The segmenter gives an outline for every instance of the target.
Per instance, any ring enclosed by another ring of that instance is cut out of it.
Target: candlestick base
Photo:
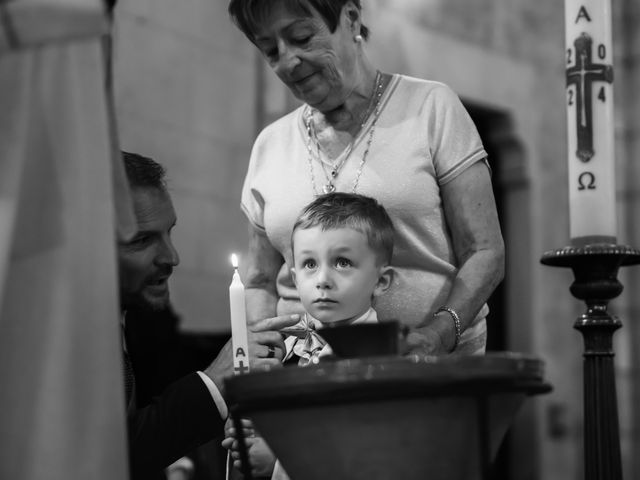
[[[622,293],[623,285],[616,279],[619,267],[640,264],[640,250],[631,247],[613,244],[592,244],[580,246],[570,246],[547,252],[541,257],[541,263],[548,266],[567,267],[573,269],[575,280],[569,289],[572,295],[586,303],[588,309],[575,322],[574,327],[582,333],[584,341],[584,455],[586,480],[618,480],[622,478],[619,429],[614,367],[613,334],[622,324],[619,319],[610,315],[607,311],[608,302]]]

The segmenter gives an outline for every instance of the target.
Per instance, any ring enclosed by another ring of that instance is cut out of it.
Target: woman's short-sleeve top
[[[334,182],[338,191],[350,191],[361,167],[356,193],[374,197],[387,209],[396,230],[393,264],[397,272],[393,286],[374,304],[380,320],[396,319],[410,326],[417,326],[429,321],[434,310],[445,301],[458,269],[440,195],[440,187],[453,179],[471,165],[487,157],[475,126],[456,94],[444,84],[395,74],[381,99],[368,154],[361,165],[373,121],[371,117],[355,139],[352,151]],[[242,192],[241,207],[254,227],[264,232],[273,246],[281,253],[286,262],[278,276],[278,314],[302,311],[297,293],[289,274],[292,263],[290,242],[292,227],[299,213],[314,197],[313,177],[317,191],[327,181],[321,164],[316,160],[309,161],[307,131],[304,119],[304,105],[264,128],[255,142]],[[488,311],[485,305],[475,321],[482,320]]]

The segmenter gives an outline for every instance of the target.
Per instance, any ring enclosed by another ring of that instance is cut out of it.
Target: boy
[[[281,331],[285,336],[285,354],[283,362],[297,361],[299,365],[316,364],[319,359],[332,353],[330,347],[315,331],[326,325],[369,323],[377,323],[377,316],[373,307],[375,299],[389,289],[393,280],[393,270],[390,264],[393,251],[394,233],[393,224],[384,208],[374,199],[356,194],[335,192],[318,197],[303,210],[294,225],[292,235],[293,266],[291,270],[305,313],[299,323]],[[250,420],[243,420],[252,470],[258,476],[273,471],[273,478],[285,478],[279,464],[274,464],[275,459],[262,439],[255,436]],[[235,430],[228,423],[227,437],[223,442],[224,447],[230,449],[235,467],[240,468],[239,452],[234,438]]]
[[[337,192],[317,198],[304,209],[294,225],[292,236],[293,266],[291,272],[306,313],[298,324],[281,332],[289,335],[285,340],[286,351],[284,361],[300,356],[298,364],[318,363],[320,357],[331,354],[330,348],[314,331],[325,325],[368,323],[377,323],[377,316],[373,306],[376,297],[388,290],[393,280],[393,270],[390,264],[393,251],[394,232],[393,225],[386,211],[376,200],[361,195]]]

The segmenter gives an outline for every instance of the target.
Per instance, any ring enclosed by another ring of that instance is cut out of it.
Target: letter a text
[[[585,7],[581,6],[575,21],[576,25],[580,20],[581,18],[585,19],[587,22],[591,22],[591,19]]]

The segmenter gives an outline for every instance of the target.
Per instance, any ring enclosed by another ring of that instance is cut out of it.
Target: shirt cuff
[[[216,406],[221,416],[221,418],[226,419],[228,415],[228,409],[226,403],[219,390],[213,381],[204,373],[198,370],[197,373],[201,378],[209,391]]]
[[[166,474],[169,475],[176,470],[183,470],[187,473],[187,478],[190,478],[194,471],[194,462],[190,458],[186,457],[181,457],[165,469]]]

